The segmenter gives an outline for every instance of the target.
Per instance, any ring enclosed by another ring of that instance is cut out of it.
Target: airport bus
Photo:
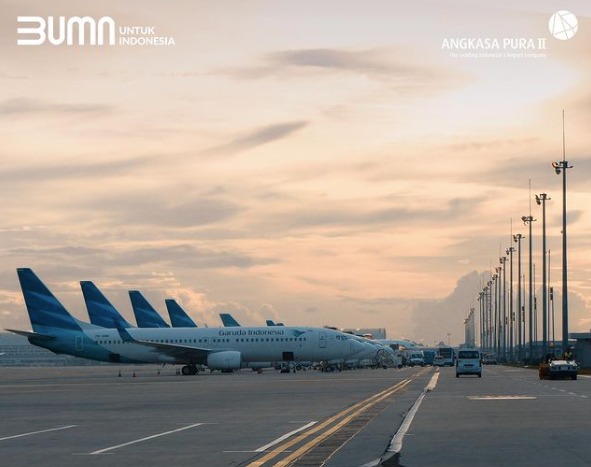
[[[443,366],[454,366],[455,362],[455,349],[452,347],[446,346],[444,347],[439,347],[439,355],[443,357],[444,358],[444,362]]]

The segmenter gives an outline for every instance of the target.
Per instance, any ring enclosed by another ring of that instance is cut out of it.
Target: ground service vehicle
[[[541,363],[539,367],[539,379],[548,379],[552,380],[557,379],[564,379],[566,378],[576,380],[578,372],[578,366],[576,362],[571,360],[560,360],[556,359]]]
[[[425,366],[425,363],[423,351],[414,351],[410,353],[410,359],[409,364],[411,367],[414,366]]]
[[[484,354],[482,361],[483,364],[490,365],[496,365],[497,363],[497,359],[495,354],[493,353],[488,353]]]
[[[478,375],[480,378],[482,374],[481,357],[479,349],[460,349],[457,354],[456,367],[456,377],[465,374],[471,374]]]
[[[444,357],[438,355],[434,357],[433,364],[435,366],[439,366],[443,367],[445,365],[445,361]]]
[[[444,362],[444,366],[454,366],[455,358],[455,349],[452,347],[440,347],[439,350],[439,355],[440,355],[445,358]]]

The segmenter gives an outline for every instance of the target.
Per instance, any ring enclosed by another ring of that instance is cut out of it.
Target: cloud
[[[108,105],[90,104],[63,104],[53,103],[45,100],[28,98],[15,98],[3,101],[0,105],[0,116],[12,117],[40,115],[52,114],[57,115],[71,115],[78,116],[87,114],[107,113],[114,109]]]
[[[441,341],[447,342],[447,333],[451,334],[451,343],[461,343],[464,339],[464,330],[463,321],[468,314],[470,303],[465,300],[469,296],[476,297],[481,288],[484,275],[473,271],[458,280],[455,288],[450,295],[442,299],[436,300],[422,300],[413,309],[414,335],[422,338],[427,345],[434,345]]]
[[[432,206],[424,205],[417,207],[396,206],[392,207],[374,208],[370,207],[385,204],[396,205],[399,201],[382,198],[364,200],[360,203],[352,201],[344,201],[324,199],[317,203],[307,202],[305,208],[296,207],[292,209],[286,208],[282,212],[271,215],[265,226],[265,230],[269,230],[320,227],[350,227],[368,229],[373,229],[377,226],[390,225],[399,225],[408,226],[411,221],[414,226],[423,223],[443,222],[450,219],[457,223],[460,218],[474,215],[480,205],[485,201],[485,197],[458,197],[439,202]]]
[[[390,47],[368,49],[326,48],[286,50],[268,53],[260,58],[258,65],[240,68],[226,68],[217,72],[240,79],[260,79],[271,77],[284,79],[288,77],[294,78],[304,75],[323,73],[344,73],[363,76],[370,80],[384,83],[392,90],[403,90],[407,92],[420,89],[423,94],[429,90],[439,90],[466,83],[471,78],[456,71],[435,65],[425,65],[426,61],[416,61],[416,52]]]
[[[53,180],[63,181],[69,179],[78,180],[82,178],[96,179],[102,177],[126,174],[143,167],[155,160],[155,157],[148,157],[145,156],[136,158],[120,159],[115,161],[97,162],[99,163],[73,162],[68,164],[42,165],[11,167],[0,170],[0,180],[3,185],[21,183],[29,184],[33,182],[43,182]]]
[[[285,66],[304,67],[361,72],[376,76],[390,74],[394,72],[411,73],[415,73],[417,69],[413,69],[406,66],[394,65],[388,55],[387,51],[383,49],[374,49],[357,51],[340,49],[302,49],[298,50],[284,51],[272,53],[267,56],[267,61],[276,66]]]
[[[243,136],[237,138],[227,143],[207,149],[200,154],[209,156],[232,154],[244,151],[276,141],[283,139],[300,130],[307,126],[310,123],[306,121],[293,121],[264,126],[256,129]]]
[[[85,209],[90,209],[96,213],[101,212],[117,221],[126,225],[137,225],[158,226],[164,228],[187,228],[214,224],[220,221],[227,220],[246,210],[243,206],[231,201],[209,197],[187,195],[181,199],[171,199],[164,194],[157,194],[151,192],[140,195],[136,193],[132,195],[124,194],[112,197],[107,197],[100,200],[92,200],[81,205]]]

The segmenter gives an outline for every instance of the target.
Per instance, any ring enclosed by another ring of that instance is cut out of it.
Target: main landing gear
[[[182,375],[196,375],[198,372],[196,365],[186,365],[182,367],[181,370]]]

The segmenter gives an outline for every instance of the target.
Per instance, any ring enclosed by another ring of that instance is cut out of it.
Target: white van
[[[409,365],[412,367],[416,365],[419,366],[425,366],[424,354],[423,351],[412,351],[410,354],[410,360]]]
[[[473,374],[478,375],[479,378],[482,374],[481,357],[480,351],[477,349],[460,349],[457,354],[456,365],[456,377],[462,374]]]

